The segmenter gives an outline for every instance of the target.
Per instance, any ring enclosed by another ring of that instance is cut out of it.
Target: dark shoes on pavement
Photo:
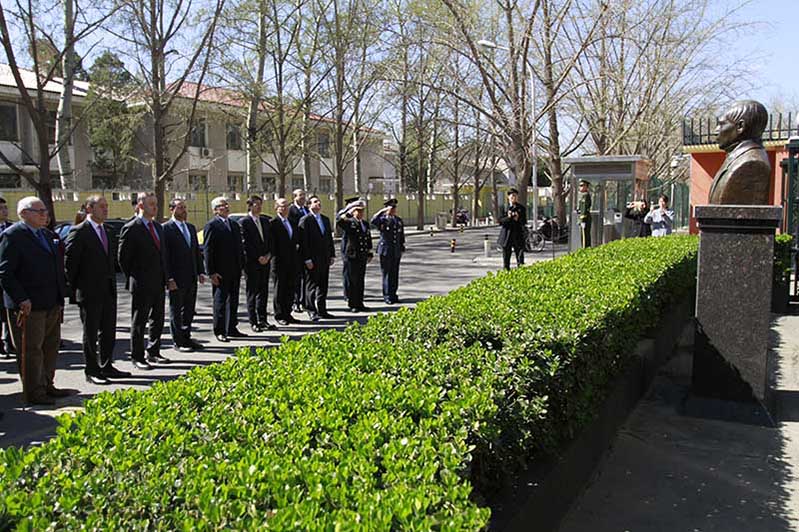
[[[61,398],[70,396],[76,393],[72,390],[64,389],[60,389],[53,386],[47,388],[46,393],[49,397],[57,398]]]
[[[145,360],[133,360],[133,365],[138,369],[147,371],[148,370],[152,370],[153,368],[154,367]]]
[[[91,384],[100,385],[105,385],[110,384],[110,380],[106,377],[101,374],[91,374],[87,373],[85,377],[87,382]]]
[[[272,324],[267,321],[261,323],[255,324],[251,324],[251,327],[254,332],[263,332],[269,330],[276,330],[276,325]]]
[[[107,379],[118,378],[124,378],[131,377],[131,373],[126,371],[121,371],[109,363],[105,368],[102,368],[100,373],[102,377]]]
[[[161,364],[168,364],[172,361],[158,353],[150,353],[147,357],[147,361],[150,365]]]
[[[33,405],[55,405],[56,401],[53,397],[46,395],[38,396],[32,398],[27,401],[28,404]]]
[[[243,338],[248,336],[237,329],[233,329],[233,330],[228,332],[227,337],[230,338]]]
[[[216,334],[215,336],[218,341],[226,343],[230,341],[229,340],[227,336],[223,334]]]

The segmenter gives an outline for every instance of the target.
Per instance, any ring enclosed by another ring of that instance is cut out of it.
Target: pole
[[[530,88],[530,110],[532,127],[531,138],[532,174],[531,180],[532,184],[533,202],[533,228],[537,230],[538,224],[538,204],[539,200],[538,196],[537,173],[537,124],[535,110],[535,85],[532,67],[529,62],[527,57],[525,57],[529,72]]]

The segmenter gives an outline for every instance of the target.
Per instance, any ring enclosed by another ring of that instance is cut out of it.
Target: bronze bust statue
[[[758,102],[749,100],[735,102],[718,122],[717,129],[717,141],[720,148],[727,152],[726,159],[714,178],[709,193],[709,204],[760,205],[769,205],[769,192],[771,177],[771,166],[762,142],[762,135],[768,120],[768,113],[764,106]]]

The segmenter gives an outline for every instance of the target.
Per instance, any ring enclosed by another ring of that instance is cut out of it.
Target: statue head
[[[760,143],[768,121],[768,113],[766,109],[761,103],[751,100],[744,100],[733,103],[718,122],[716,130],[717,134],[717,141],[720,148],[726,151],[732,151],[741,141],[750,140]]]

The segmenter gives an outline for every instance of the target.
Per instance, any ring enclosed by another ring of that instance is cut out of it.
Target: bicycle
[[[547,218],[540,222],[538,228],[526,227],[525,244],[525,250],[529,252],[540,252],[544,250],[546,242],[557,243],[562,243],[567,241],[568,237],[567,227],[561,227],[554,218]]]

